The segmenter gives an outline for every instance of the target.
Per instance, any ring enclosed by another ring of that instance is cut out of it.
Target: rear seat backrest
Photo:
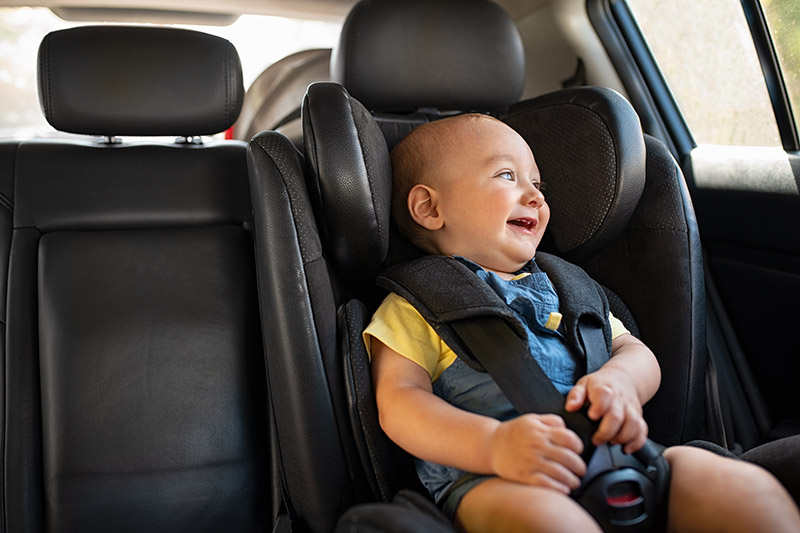
[[[14,198],[7,308],[3,484],[5,527],[12,531],[145,531],[263,529],[268,521],[266,423],[263,410],[264,376],[256,300],[244,142],[178,143],[148,141],[108,144],[86,140],[25,141],[18,146],[14,166]],[[40,47],[40,94],[45,115],[55,128],[75,133],[101,135],[207,135],[226,129],[236,119],[242,100],[241,65],[231,43],[199,32],[159,28],[87,27],[51,33]]]

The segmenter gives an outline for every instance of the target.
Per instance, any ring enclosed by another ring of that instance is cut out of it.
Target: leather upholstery
[[[374,279],[381,269],[388,251],[390,228],[391,171],[388,152],[383,136],[374,120],[359,102],[351,98],[342,87],[334,83],[316,83],[310,86],[303,102],[303,113],[306,151],[309,165],[308,186],[317,216],[317,223],[328,260],[332,262],[340,279],[351,290],[372,288],[363,281]]]
[[[248,147],[248,168],[250,176],[260,309],[271,403],[275,408],[275,427],[280,466],[294,526],[301,530],[320,532],[332,531],[339,515],[361,497],[356,492],[358,484],[352,477],[358,475],[358,464],[343,393],[344,374],[338,352],[336,325],[337,305],[333,281],[329,276],[304,179],[303,159],[289,139],[275,132],[262,132],[252,139]]]
[[[277,489],[270,472],[263,357],[258,319],[244,143],[236,141],[196,145],[150,142],[100,144],[90,141],[29,141],[0,149],[2,207],[8,210],[11,236],[6,304],[2,486],[4,527],[10,531],[178,531],[259,530],[269,527],[273,509],[269,492]],[[56,116],[55,124],[98,132],[161,134],[167,131],[195,135],[216,124],[223,129],[236,117],[229,101],[227,119],[215,98],[196,106],[188,99],[173,109],[173,96],[156,97],[155,89],[168,94],[195,83],[202,87],[196,60],[138,68],[137,43],[148,51],[169,44],[181,53],[162,52],[163,61],[179,60],[189,49],[207,64],[202,69],[237,76],[238,60],[193,48],[206,39],[190,31],[110,28],[71,29],[63,50],[51,34],[48,55],[52,101],[45,106]],[[151,101],[123,100],[118,93],[97,103],[109,115],[81,121],[91,95],[104,93],[107,80],[88,75],[75,83],[65,79],[71,54],[80,50],[80,69],[88,69],[92,50],[102,66],[124,42],[129,71],[160,76],[143,84]],[[76,96],[71,91],[79,86],[87,91]],[[211,48],[220,51],[220,41],[212,40]],[[199,118],[179,118],[196,111]]]
[[[53,32],[44,38],[39,48],[38,69],[40,102],[47,120],[55,129],[74,133],[100,135],[204,135],[217,133],[229,127],[237,119],[243,98],[243,84],[239,56],[231,43],[221,38],[199,32],[166,28],[96,26],[75,28]]]
[[[494,3],[482,0],[408,0],[401,2],[366,0],[356,4],[345,21],[331,60],[331,79],[347,88],[351,95],[372,111],[409,111],[420,108],[485,110],[516,101],[521,95],[524,82],[524,53],[519,32],[504,11]]]
[[[36,227],[42,231],[53,231],[63,229],[114,229],[238,223],[248,218],[250,209],[246,182],[233,176],[246,172],[243,142],[233,142],[214,145],[185,147],[163,143],[130,143],[106,147],[91,142],[66,141],[62,142],[26,142],[19,147],[16,166],[23,179],[17,179],[14,218],[16,227]]]

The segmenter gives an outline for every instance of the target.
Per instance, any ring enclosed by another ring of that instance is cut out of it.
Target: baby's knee
[[[468,531],[531,531],[554,532],[578,531],[587,532],[600,531],[599,527],[590,515],[571,498],[554,490],[518,484],[494,478],[477,486],[465,495],[458,509],[456,517],[459,528]]]
[[[784,495],[785,490],[773,475],[759,466],[734,458],[724,457],[702,449],[681,446],[665,450],[665,456],[670,463],[672,474],[672,493],[678,492],[705,498],[723,498],[731,506],[735,506],[742,502],[752,505],[756,499],[767,500]]]

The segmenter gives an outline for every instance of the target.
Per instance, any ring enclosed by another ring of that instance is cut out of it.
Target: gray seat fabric
[[[90,139],[29,141],[0,149],[3,165],[3,221],[10,221],[10,248],[5,315],[5,350],[2,481],[4,527],[10,531],[201,531],[265,529],[272,519],[267,420],[264,405],[264,374],[256,300],[244,143],[229,141],[206,144],[150,141],[105,143]],[[190,137],[222,131],[236,119],[242,100],[241,66],[231,43],[199,32],[158,28],[86,27],[50,33],[39,48],[40,93],[46,118],[59,130],[92,135],[176,135]]]

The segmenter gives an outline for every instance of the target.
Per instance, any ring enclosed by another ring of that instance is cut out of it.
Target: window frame
[[[800,142],[787,90],[772,39],[761,4],[758,0],[740,0],[754,43],[774,112],[783,148],[787,151],[800,151]]]

